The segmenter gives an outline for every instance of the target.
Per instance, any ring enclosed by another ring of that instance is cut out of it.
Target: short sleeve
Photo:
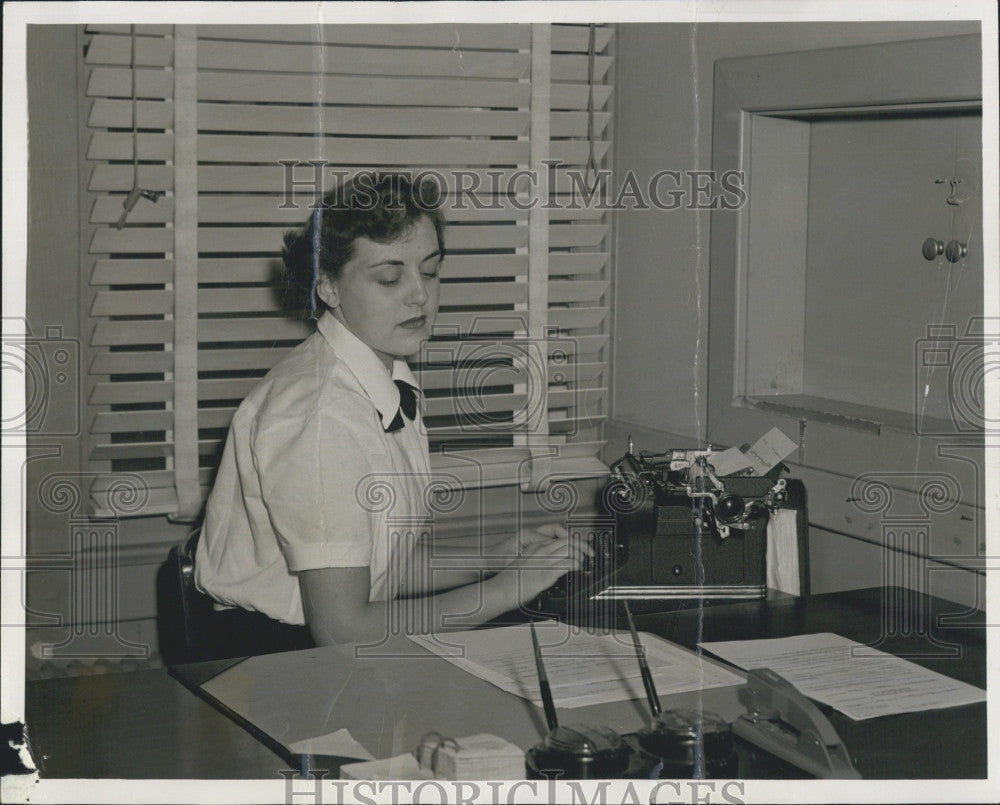
[[[374,514],[361,506],[357,493],[358,484],[370,471],[370,462],[349,424],[333,416],[315,412],[308,415],[269,423],[253,440],[254,461],[264,505],[289,569],[293,572],[324,567],[349,567],[368,566],[371,560],[373,536],[377,524],[373,522]]]

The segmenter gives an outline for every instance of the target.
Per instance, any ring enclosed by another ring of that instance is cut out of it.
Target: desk
[[[275,779],[288,764],[231,720],[170,677],[165,669],[132,673],[36,681],[27,685],[26,711],[32,747],[43,777],[134,778]],[[981,613],[964,614],[960,605],[917,594],[892,594],[883,602],[883,590],[871,589],[772,601],[747,602],[637,618],[638,627],[692,648],[697,639],[710,640],[780,636],[831,630],[863,642],[877,641],[883,621],[891,625],[906,614],[914,624],[926,614],[931,636],[961,648],[961,656],[948,658],[919,656],[930,644],[918,635],[896,635],[880,647],[884,650],[909,650],[913,661],[972,684],[985,687],[985,627]],[[825,708],[865,778],[986,777],[986,705],[888,717],[855,723]],[[412,680],[428,694],[411,708],[407,736],[434,728],[469,734],[487,729],[526,747],[539,740],[544,724],[542,712],[527,702],[471,678],[444,661],[412,659],[424,667],[421,678]],[[559,712],[567,722],[599,719],[621,731],[636,729],[646,717],[644,702],[620,702]],[[734,687],[705,692],[704,706],[731,716],[736,703]],[[690,694],[664,699],[665,706],[691,706],[698,696]],[[482,721],[503,712],[503,726]],[[441,700],[457,701],[458,707],[443,712]],[[940,622],[947,616],[962,616],[957,624]]]

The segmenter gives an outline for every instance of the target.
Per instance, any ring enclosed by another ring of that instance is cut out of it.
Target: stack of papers
[[[832,633],[823,633],[785,638],[701,643],[703,649],[743,669],[769,668],[796,686],[801,693],[835,708],[854,720],[862,720],[880,716],[965,705],[985,701],[986,691]]]
[[[545,667],[556,706],[568,708],[632,699],[645,699],[645,694],[634,646],[628,633],[597,635],[580,631],[552,621],[536,624]],[[540,691],[529,626],[525,625],[431,635],[413,635],[410,639],[466,671],[504,690],[541,705]],[[743,684],[742,677],[683,648],[646,633],[640,633],[657,691],[660,695]]]

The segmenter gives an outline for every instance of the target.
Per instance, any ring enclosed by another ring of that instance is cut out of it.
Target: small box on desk
[[[520,748],[497,736],[489,734],[478,734],[466,738],[443,741],[435,751],[434,770],[438,778],[452,780],[483,780],[522,779],[525,773],[525,754]]]

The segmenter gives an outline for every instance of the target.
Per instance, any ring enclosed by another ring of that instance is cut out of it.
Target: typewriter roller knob
[[[716,510],[720,520],[727,523],[738,520],[745,511],[745,503],[742,497],[731,493],[726,493],[720,496],[716,505]]]

